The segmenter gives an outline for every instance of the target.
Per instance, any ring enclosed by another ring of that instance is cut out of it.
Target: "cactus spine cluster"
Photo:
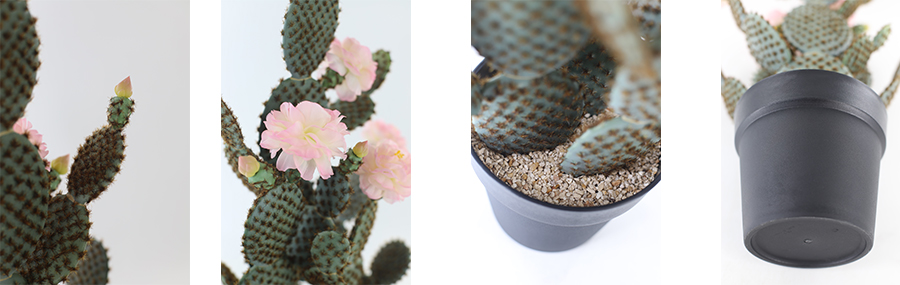
[[[61,180],[56,169],[47,170],[48,163],[39,155],[39,148],[30,141],[27,136],[14,131],[13,126],[23,115],[26,105],[32,100],[32,90],[37,82],[36,73],[40,63],[38,56],[39,39],[34,26],[37,20],[31,16],[25,1],[0,1],[0,73],[2,77],[0,81],[0,284],[55,284],[68,280],[67,284],[106,284],[109,269],[106,251],[102,244],[88,236],[91,223],[86,205],[107,189],[117,173],[124,158],[124,129],[134,108],[134,102],[129,98],[115,96],[111,99],[108,111],[108,124],[97,130],[80,146],[68,175],[67,194],[55,191]]]
[[[608,172],[635,161],[660,141],[660,77],[659,73],[661,18],[660,0],[608,1],[476,1],[472,3],[472,44],[485,59],[491,76],[472,75],[472,121],[475,134],[489,148],[502,154],[521,153],[551,149],[565,143],[575,132],[585,115],[597,115],[607,109],[618,115],[588,128],[568,150],[561,168],[566,173],[577,176]]]
[[[867,67],[867,63],[871,54],[884,44],[890,32],[890,26],[883,26],[872,39],[866,33],[866,25],[848,26],[847,20],[859,6],[870,1],[867,0],[847,0],[834,10],[828,7],[835,1],[809,1],[805,4],[794,9],[786,15],[782,24],[773,26],[758,14],[745,11],[740,0],[728,0],[736,24],[745,33],[749,49],[761,67],[754,79],[754,83],[772,75],[787,71],[801,69],[818,69],[841,73],[854,78],[868,85],[871,85],[871,76]],[[733,119],[736,104],[747,89],[741,82],[722,73],[721,78],[721,93],[729,114]],[[900,84],[900,66],[891,82],[880,94],[881,99],[885,106],[889,105]]]
[[[391,242],[381,249],[372,265],[372,274],[366,274],[363,269],[361,253],[365,246],[374,223],[378,202],[370,199],[359,189],[359,177],[352,173],[361,165],[361,159],[351,150],[347,150],[347,158],[341,161],[339,166],[333,167],[334,175],[327,179],[319,179],[314,183],[303,180],[296,168],[281,172],[274,167],[277,155],[273,159],[268,149],[261,147],[258,156],[246,146],[240,127],[230,108],[223,99],[221,103],[221,125],[226,157],[234,172],[247,188],[257,196],[248,214],[242,243],[245,261],[251,267],[239,278],[222,262],[222,284],[293,284],[303,281],[316,284],[384,284],[397,282],[408,270],[410,259],[410,248],[400,241]],[[287,67],[293,77],[281,80],[273,90],[260,117],[259,134],[266,130],[264,121],[269,113],[285,102],[297,104],[303,101],[310,101],[329,109],[337,110],[345,117],[342,121],[351,130],[369,121],[374,112],[374,102],[370,96],[383,82],[390,68],[391,61],[389,52],[381,50],[372,53],[373,59],[377,64],[376,78],[372,88],[364,92],[353,102],[340,101],[329,102],[324,93],[338,83],[333,76],[324,76],[318,80],[311,79],[310,75],[325,57],[337,26],[339,9],[337,0],[292,0],[285,15],[282,46]],[[238,161],[240,156],[251,156],[259,160],[259,172],[251,177],[240,174]],[[344,221],[354,221],[352,229],[344,228]]]

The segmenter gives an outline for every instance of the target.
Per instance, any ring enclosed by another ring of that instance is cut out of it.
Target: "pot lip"
[[[636,194],[619,201],[605,205],[594,206],[590,207],[572,207],[553,204],[543,201],[537,199],[527,195],[513,188],[497,177],[484,163],[475,151],[474,146],[471,146],[471,155],[477,162],[482,171],[488,173],[490,178],[501,185],[508,191],[512,192],[519,197],[534,204],[559,210],[574,212],[588,212],[601,211],[616,208],[625,205],[628,200],[638,200],[657,185],[661,179],[661,155],[658,169],[659,169],[652,182]]]

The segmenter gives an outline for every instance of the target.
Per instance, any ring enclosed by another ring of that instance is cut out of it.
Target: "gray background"
[[[233,110],[242,128],[246,145],[257,152],[257,129],[263,101],[267,100],[279,79],[289,77],[282,56],[280,33],[288,1],[222,1],[222,97]],[[354,37],[373,52],[379,49],[391,51],[392,62],[391,70],[382,86],[372,95],[376,104],[376,113],[373,118],[384,120],[398,127],[406,139],[408,147],[414,160],[419,159],[412,147],[410,120],[410,54],[410,1],[340,1],[342,10],[339,16],[339,24],[335,36],[341,41],[346,37]],[[247,268],[241,250],[241,240],[247,213],[255,196],[243,186],[227,164],[224,153],[220,151],[222,192],[221,225],[221,258],[239,277]],[[412,196],[403,201],[392,204],[380,201],[376,221],[368,243],[363,252],[364,266],[369,271],[371,261],[382,245],[393,239],[402,239],[407,245],[411,244],[410,219]],[[362,139],[359,130],[354,130],[346,139],[349,148]],[[412,268],[399,284],[409,284]],[[336,97],[332,90],[326,94],[334,101]]]
[[[41,38],[39,80],[34,90],[34,98],[26,110],[26,116],[43,136],[49,150],[48,160],[67,154],[75,155],[78,146],[96,129],[106,124],[108,101],[114,94],[114,86],[127,76],[132,76],[136,109],[126,130],[126,158],[115,181],[103,195],[88,205],[93,223],[90,233],[100,239],[109,250],[111,271],[110,280],[115,284],[157,284],[188,283],[189,273],[189,149],[188,145],[189,127],[189,6],[187,1],[98,1],[86,2],[64,1],[29,1],[32,16],[37,18],[37,32]],[[59,187],[65,189],[65,181]]]

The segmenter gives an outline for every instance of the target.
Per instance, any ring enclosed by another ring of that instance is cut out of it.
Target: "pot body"
[[[845,264],[863,257],[873,246],[878,181],[880,161],[885,149],[886,110],[878,95],[863,83],[846,75],[822,70],[797,70],[774,75],[755,84],[742,96],[735,109],[735,145],[740,158],[744,239],[746,248],[757,257],[776,264],[795,267],[825,267]]]
[[[603,227],[607,222],[629,210],[642,199],[643,195],[655,186],[660,179],[659,173],[654,181],[644,189],[633,196],[616,203],[604,206],[590,207],[568,207],[555,205],[532,198],[510,187],[494,175],[483,163],[473,149],[471,154],[473,168],[486,190],[496,219],[507,234],[522,245],[536,250],[553,252],[566,250],[574,248],[584,243]]]

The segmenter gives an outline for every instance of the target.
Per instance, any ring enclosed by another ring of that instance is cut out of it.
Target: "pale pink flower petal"
[[[787,14],[785,12],[778,10],[772,10],[764,17],[772,26],[776,26],[781,24],[783,22],[784,18]]]
[[[370,199],[379,199],[383,198],[386,202],[391,203],[401,201],[410,196],[411,176],[411,159],[407,150],[391,140],[386,140],[378,142],[376,146],[370,149],[369,154],[363,158],[363,162],[358,171],[361,189]]]
[[[327,59],[327,56],[320,64],[317,68],[318,69],[314,70],[310,77],[314,79],[315,80],[319,80],[327,71],[329,67],[330,63]]]
[[[356,39],[347,37],[343,42],[336,39],[331,43],[329,52],[326,54],[326,58],[329,63],[329,67],[345,78],[341,85],[334,87],[340,100],[351,102],[364,91],[371,89],[376,77],[377,64],[372,58],[371,52],[368,47],[361,45]]]
[[[26,136],[32,144],[36,146],[42,159],[46,158],[49,153],[46,143],[42,142],[43,136],[36,130],[32,128],[32,124],[23,117],[22,116],[13,126],[13,131]],[[48,162],[47,166],[48,172],[50,167]]]
[[[394,140],[400,147],[404,148],[406,147],[405,140],[399,129],[392,125],[381,120],[372,120],[365,123],[362,128],[362,136],[373,143],[379,142],[383,140]]]
[[[116,93],[118,97],[128,98],[132,96],[132,86],[130,76],[122,80],[119,84],[115,86],[115,93]]]
[[[330,163],[331,158],[345,158],[346,142],[344,138],[349,132],[345,124],[340,122],[343,117],[339,111],[326,109],[316,103],[304,100],[295,106],[289,103],[283,103],[278,110],[274,110],[268,114],[264,123],[268,129],[262,133],[260,146],[269,149],[273,158],[279,150],[283,151],[276,162],[276,168],[281,171],[296,169],[300,172],[303,179],[311,181],[316,170],[324,180],[334,175]]]
[[[251,177],[255,176],[259,169],[260,165],[256,158],[252,156],[240,156],[238,160],[238,164],[239,172],[246,177]]]
[[[26,136],[26,132],[32,128],[32,125],[26,118],[22,117],[14,124],[13,129],[15,132]]]

